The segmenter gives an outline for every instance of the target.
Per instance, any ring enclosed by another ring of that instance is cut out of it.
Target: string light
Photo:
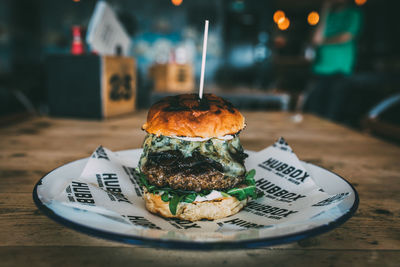
[[[319,20],[319,16],[318,12],[314,11],[313,11],[311,12],[310,12],[307,18],[307,20],[310,25],[314,25],[318,24]]]
[[[171,3],[175,6],[180,6],[182,4],[183,0],[171,0]]]
[[[286,17],[282,17],[275,23],[280,24],[282,24],[286,19]]]
[[[285,18],[279,20],[279,23],[277,23],[278,28],[283,31],[288,29],[290,25],[290,21],[287,17],[283,17]]]
[[[276,23],[283,18],[285,18],[285,14],[282,10],[278,10],[274,13],[273,18],[274,22]]]
[[[354,0],[354,1],[356,5],[360,6],[364,5],[367,1],[368,0]]]

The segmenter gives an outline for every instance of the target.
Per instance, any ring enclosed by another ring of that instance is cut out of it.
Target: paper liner
[[[283,137],[273,145],[257,153],[251,153],[246,162],[247,170],[256,169],[255,177],[257,188],[264,193],[263,197],[250,201],[246,207],[239,213],[229,217],[212,221],[200,221],[194,222],[163,218],[148,212],[145,208],[136,168],[139,158],[124,158],[100,145],[91,156],[79,177],[72,177],[68,180],[63,182],[62,190],[52,199],[47,201],[52,205],[68,206],[83,211],[88,211],[113,220],[121,224],[124,233],[130,233],[144,235],[148,237],[186,240],[205,240],[210,241],[222,238],[226,241],[230,239],[240,239],[241,235],[246,238],[256,238],[264,231],[274,227],[287,226],[295,220],[298,224],[306,221],[336,206],[351,193],[343,192],[333,195],[329,195],[318,186],[286,142]]]

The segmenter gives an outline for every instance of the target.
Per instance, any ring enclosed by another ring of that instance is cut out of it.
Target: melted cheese
[[[139,162],[139,166],[144,166],[147,160],[147,154],[154,152],[161,152],[173,150],[178,150],[182,153],[184,157],[191,157],[194,152],[196,152],[221,164],[226,176],[237,177],[245,174],[245,166],[234,159],[233,155],[237,153],[244,153],[238,136],[233,136],[233,138],[228,140],[221,140],[216,138],[212,138],[205,141],[188,141],[177,138],[173,138],[166,136],[157,136],[152,134],[148,134],[145,139],[143,145],[143,153]]]

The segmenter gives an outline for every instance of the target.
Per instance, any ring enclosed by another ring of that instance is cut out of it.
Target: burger
[[[203,219],[212,220],[230,216],[240,211],[251,198],[257,198],[257,193],[254,178],[255,171],[246,172],[244,161],[247,156],[242,147],[239,138],[239,133],[245,128],[245,120],[241,113],[229,102],[213,94],[206,94],[200,99],[197,94],[184,94],[173,96],[165,97],[151,107],[148,113],[147,121],[142,127],[147,133],[143,145],[143,151],[138,165],[146,208],[151,212],[169,218],[177,218],[185,220],[195,221]]]

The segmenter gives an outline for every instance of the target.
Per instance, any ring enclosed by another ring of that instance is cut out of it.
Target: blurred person
[[[312,66],[312,71],[314,78],[306,94],[306,99],[303,107],[304,111],[311,112],[329,119],[339,121],[344,119],[345,115],[345,100],[348,77],[353,73],[357,51],[356,41],[359,34],[362,22],[362,15],[360,10],[352,5],[348,0],[326,0],[322,6],[320,23],[317,27],[312,38],[312,43],[316,48],[316,57]]]

